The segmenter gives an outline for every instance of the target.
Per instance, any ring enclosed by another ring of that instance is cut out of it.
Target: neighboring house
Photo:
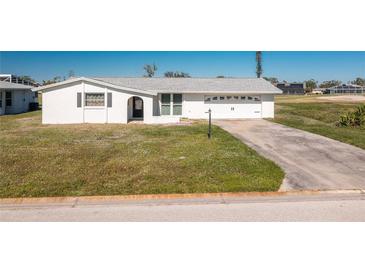
[[[350,93],[354,93],[365,94],[365,87],[363,86],[352,84],[343,84],[341,85],[329,88],[326,89],[324,93],[327,94],[339,94]]]
[[[0,74],[0,81],[5,81],[13,83],[21,84],[26,85],[37,87],[39,86],[39,84],[33,81],[25,80],[24,77],[20,77],[10,74]]]
[[[306,89],[305,83],[279,83],[275,86],[284,92],[283,93],[283,94],[292,95],[294,94],[298,95],[305,94],[305,87]]]
[[[37,93],[32,91],[33,87],[28,85],[18,84],[6,81],[0,81],[0,115],[9,114],[15,114],[29,111],[30,103],[33,103],[37,102]]]
[[[208,117],[207,110],[212,109],[212,119],[263,118],[274,118],[274,95],[283,93],[264,79],[260,78],[247,79],[243,78],[89,78],[81,77],[71,79],[51,85],[39,87],[33,90],[42,92],[42,122],[48,124],[89,123],[127,123],[132,120],[142,120],[146,123],[174,123],[179,122],[180,118],[199,119],[204,119]]]

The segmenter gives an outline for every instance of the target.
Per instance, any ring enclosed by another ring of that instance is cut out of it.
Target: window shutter
[[[110,108],[112,107],[112,93],[107,93],[107,107]]]
[[[82,94],[83,93],[79,92],[77,94],[77,108],[81,108],[81,104]]]

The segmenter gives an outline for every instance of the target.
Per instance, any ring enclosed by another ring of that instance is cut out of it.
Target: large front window
[[[161,115],[182,115],[182,94],[161,94]]]
[[[162,94],[161,97],[161,114],[164,115],[170,115],[171,113],[171,95],[169,94]]]
[[[182,115],[182,94],[173,94],[173,115]]]
[[[103,93],[85,93],[85,106],[104,106],[105,104],[105,94]]]

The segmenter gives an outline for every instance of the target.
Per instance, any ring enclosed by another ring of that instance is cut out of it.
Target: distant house
[[[38,99],[37,93],[32,91],[33,87],[28,85],[18,84],[6,81],[0,81],[0,115],[9,114],[15,114],[19,113],[26,112],[32,109],[32,103],[37,103]]]
[[[329,88],[326,89],[324,93],[327,94],[344,94],[348,93],[361,94],[365,94],[365,86],[363,86],[352,84],[343,84],[341,85]]]
[[[324,94],[325,90],[325,88],[316,88],[314,89],[313,89],[311,93],[314,94]]]
[[[19,77],[15,75],[9,74],[0,74],[0,81],[5,81],[13,83],[27,85],[36,87],[40,85],[39,84],[31,80],[24,79],[24,77]]]
[[[283,93],[269,82],[261,78],[126,78],[122,77],[106,78],[92,78],[80,77],[33,89],[42,92],[42,122],[46,124],[95,123],[127,123],[133,120],[139,120],[149,124],[158,123],[178,123],[181,118],[196,119],[207,119],[209,108],[213,119],[267,118],[274,118],[274,95]]]
[[[275,86],[284,92],[282,93],[285,94],[295,94],[299,95],[301,94],[305,94],[305,87],[306,89],[305,83],[279,83]]]

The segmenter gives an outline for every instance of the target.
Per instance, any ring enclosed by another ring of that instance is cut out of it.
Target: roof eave
[[[153,91],[149,91],[138,89],[130,88],[112,84],[102,81],[89,78],[85,77],[77,77],[79,78],[74,78],[60,82],[48,85],[35,88],[31,89],[34,91],[46,91],[53,88],[73,83],[78,82],[87,82],[104,86],[119,90],[129,91],[132,92],[145,94],[150,95],[157,95],[157,93]]]

